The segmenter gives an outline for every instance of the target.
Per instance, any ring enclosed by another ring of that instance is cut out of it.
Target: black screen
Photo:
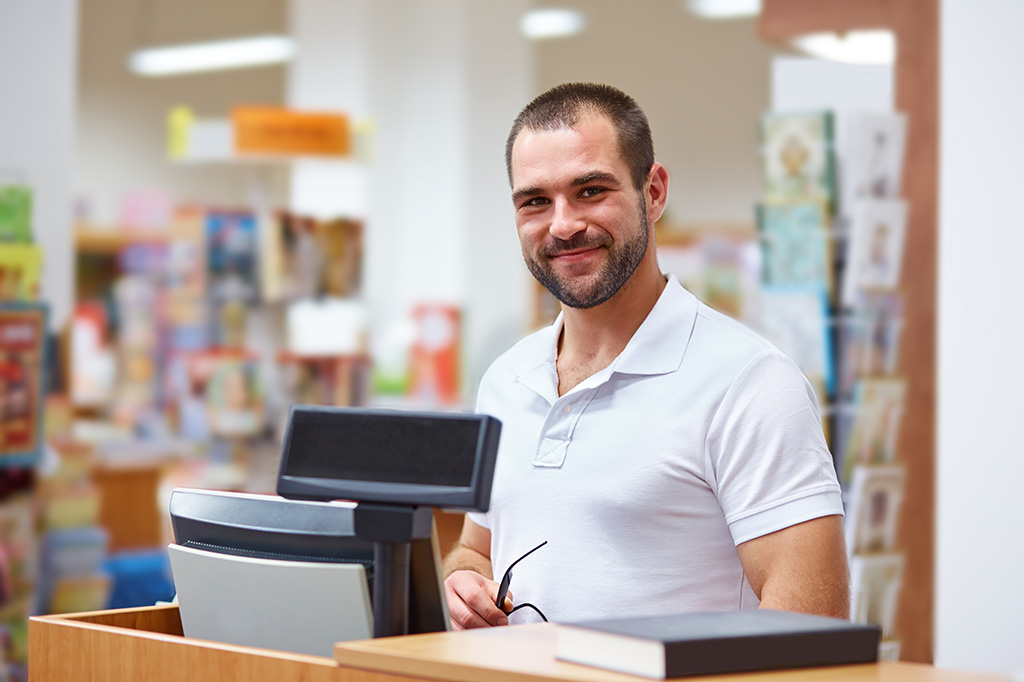
[[[421,418],[400,413],[382,413],[294,410],[292,416],[284,476],[442,486],[467,487],[472,485],[481,424],[473,418]]]

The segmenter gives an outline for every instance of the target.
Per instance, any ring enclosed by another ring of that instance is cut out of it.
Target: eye
[[[549,203],[547,199],[543,197],[533,197],[526,200],[521,204],[521,208],[536,207],[543,206]]]
[[[580,193],[581,197],[586,198],[592,198],[597,196],[607,191],[603,188],[599,187],[585,187]]]

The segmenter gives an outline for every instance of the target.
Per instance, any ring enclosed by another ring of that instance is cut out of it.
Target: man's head
[[[591,83],[567,83],[555,87],[538,96],[519,113],[511,129],[506,144],[505,157],[510,186],[513,185],[512,168],[512,152],[515,141],[524,129],[536,131],[575,127],[584,115],[601,115],[609,120],[616,132],[618,149],[622,159],[626,162],[635,189],[641,190],[655,159],[651,131],[645,114],[636,102],[627,94],[611,86]]]
[[[667,172],[653,160],[653,147],[645,115],[631,98],[609,86],[585,84],[562,85],[538,97],[520,113],[509,137],[506,152],[518,233],[527,265],[533,275],[567,307],[581,309],[594,308],[615,296],[642,266],[647,282],[660,277],[654,253],[651,224],[661,216],[667,194]]]

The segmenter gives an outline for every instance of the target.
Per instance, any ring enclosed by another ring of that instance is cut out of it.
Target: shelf
[[[90,225],[79,225],[75,227],[74,238],[76,252],[80,254],[115,255],[128,246],[139,244],[162,244],[167,242],[168,236],[167,231],[153,230],[140,230],[111,227],[102,228]]]

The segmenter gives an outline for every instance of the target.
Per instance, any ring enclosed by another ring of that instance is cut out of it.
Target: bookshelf
[[[785,43],[802,34],[824,31],[841,33],[859,29],[891,28],[897,40],[895,105],[910,119],[904,163],[903,196],[913,208],[907,226],[903,280],[905,306],[900,369],[908,388],[898,447],[907,468],[907,480],[898,536],[907,558],[896,626],[902,634],[902,659],[925,663],[933,661],[935,532],[934,525],[935,483],[936,252],[938,172],[938,54],[939,4],[937,0],[866,0],[854,3],[842,0],[764,0],[758,26],[759,36],[768,42]]]

